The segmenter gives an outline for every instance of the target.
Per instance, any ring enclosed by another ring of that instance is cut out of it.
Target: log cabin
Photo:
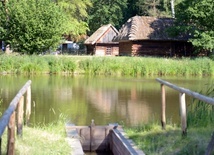
[[[113,38],[113,41],[119,42],[119,55],[122,56],[159,56],[170,57],[193,56],[193,46],[188,40],[190,36],[187,34],[182,34],[176,37],[171,37],[167,32],[167,28],[173,26],[174,22],[174,18],[161,18],[145,16],[134,16],[127,21],[120,29],[118,35]]]
[[[118,34],[118,30],[113,26],[111,24],[107,24],[102,26],[96,31],[88,38],[86,39],[84,43],[87,49],[87,53],[88,55],[105,56],[115,56],[119,55],[119,51],[118,42],[112,42],[112,39]]]

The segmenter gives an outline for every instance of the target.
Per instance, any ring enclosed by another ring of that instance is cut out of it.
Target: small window
[[[112,51],[112,48],[110,47],[106,47],[106,55],[111,55]]]

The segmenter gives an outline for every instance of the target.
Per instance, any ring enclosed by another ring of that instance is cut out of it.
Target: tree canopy
[[[186,33],[192,37],[190,40],[194,46],[200,49],[213,50],[214,48],[214,9],[212,0],[71,0],[10,0],[5,3],[0,3],[0,40],[4,40],[6,43],[11,45],[15,50],[24,52],[25,53],[39,53],[56,46],[62,38],[63,34],[70,35],[72,40],[76,40],[82,35],[90,35],[97,30],[100,26],[111,23],[113,25],[118,29],[131,17],[136,15],[164,17],[172,17],[172,11],[175,5],[175,20],[177,26],[172,29],[173,34]]]
[[[193,45],[199,49],[212,50],[214,49],[214,5],[213,0],[184,0],[182,3],[178,4],[175,10],[176,12],[176,25],[179,25],[175,27],[174,31],[178,33],[183,32],[181,33],[185,32],[192,36],[191,37],[190,41]]]
[[[0,40],[3,40],[12,47],[15,51],[29,54],[38,53],[44,52],[44,51],[57,46],[62,38],[62,34],[68,30],[69,24],[67,21],[67,17],[62,9],[54,3],[49,0],[10,0],[5,3],[0,3]]]
[[[71,39],[77,39],[80,35],[85,34],[89,29],[88,30],[88,25],[87,21],[88,15],[87,9],[91,7],[92,5],[91,1],[89,0],[71,0],[73,1],[67,0],[57,0],[57,5],[59,5],[65,12],[68,16],[69,16],[67,20],[68,20],[70,24],[69,30],[70,31],[66,34],[69,35],[73,38]]]
[[[91,34],[103,25],[108,24],[110,24],[109,23],[113,25],[117,28],[118,28],[124,23],[122,23],[124,18],[123,13],[126,10],[127,6],[127,0],[91,0],[93,5],[94,6],[88,9],[89,17],[88,21],[89,27],[90,30],[89,35]]]

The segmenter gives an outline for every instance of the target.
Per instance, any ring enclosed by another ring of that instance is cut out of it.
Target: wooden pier
[[[143,151],[140,150],[135,147],[133,142],[125,137],[124,134],[122,127],[117,124],[111,124],[104,126],[95,126],[93,120],[90,126],[76,126],[73,124],[66,124],[66,128],[67,136],[69,137],[69,141],[72,148],[73,152],[72,154],[77,155],[84,155],[84,151],[89,152],[109,152],[109,154],[122,155],[144,155]]]

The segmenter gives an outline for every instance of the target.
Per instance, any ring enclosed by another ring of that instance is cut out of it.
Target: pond
[[[30,121],[31,125],[44,124],[54,122],[62,117],[77,125],[90,125],[91,120],[94,119],[96,125],[105,125],[109,123],[118,123],[127,126],[134,126],[143,123],[160,119],[161,111],[161,99],[160,84],[155,80],[157,77],[123,77],[101,76],[91,76],[77,75],[73,76],[69,75],[39,75],[33,76],[1,75],[0,78],[0,83],[1,97],[3,100],[0,107],[0,111],[3,112],[21,88],[28,80],[32,80],[32,113]],[[159,77],[159,78],[166,80],[181,87],[187,88],[193,91],[197,91],[206,90],[207,86],[213,83],[213,77]],[[166,100],[167,104],[166,115],[169,120],[174,123],[179,123],[179,103],[178,99],[179,95],[176,91],[166,87]],[[191,99],[187,98],[189,104]]]

